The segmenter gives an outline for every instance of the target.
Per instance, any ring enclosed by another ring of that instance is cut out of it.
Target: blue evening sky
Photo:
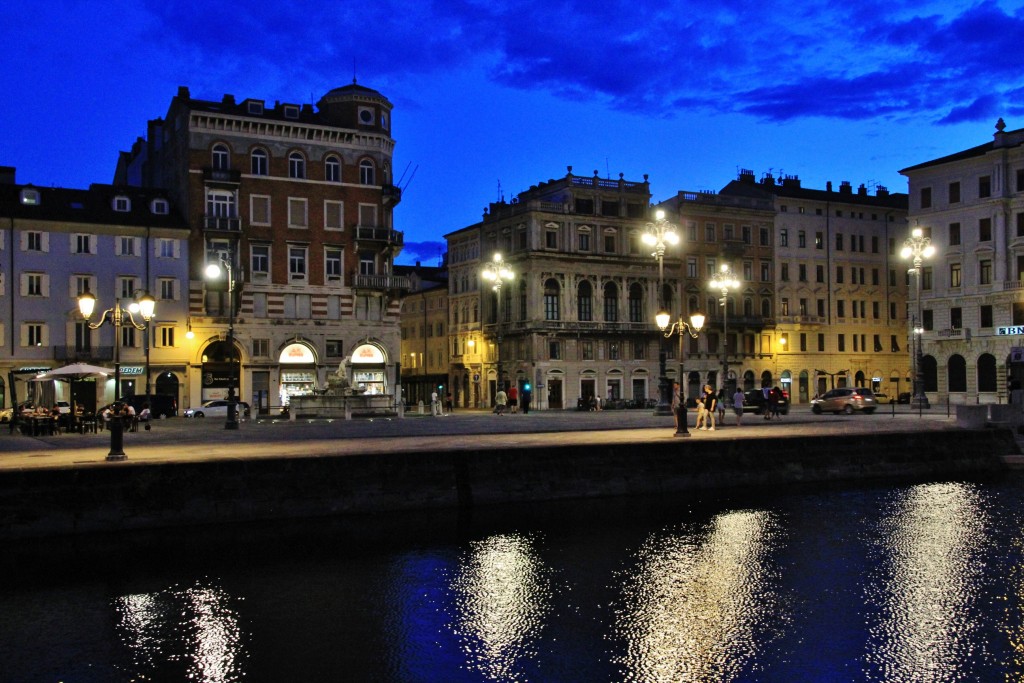
[[[1009,129],[1024,128],[1024,0],[941,1],[913,0],[772,3],[761,0],[675,1],[560,0],[340,1],[289,0],[277,3],[177,0],[8,0],[0,27],[0,89],[0,165],[16,166],[18,183],[81,188],[111,181],[118,153],[146,132],[146,121],[163,116],[179,85],[188,86],[195,98],[220,99],[223,94],[305,104],[353,80],[380,91],[394,103],[395,177],[406,190],[394,220],[407,242],[399,262],[435,265],[444,247],[443,234],[478,221],[486,204],[564,174],[569,164],[577,174],[637,180],[649,173],[655,202],[685,190],[718,190],[743,169],[799,176],[805,187],[824,188],[827,180],[907,191],[899,169],[991,140],[997,118],[1004,117]]]

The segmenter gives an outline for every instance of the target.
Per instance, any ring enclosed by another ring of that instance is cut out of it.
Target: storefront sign
[[[144,366],[121,366],[120,370],[121,376],[141,376],[144,372]]]
[[[311,364],[315,362],[313,354],[309,347],[303,344],[297,343],[292,343],[285,347],[279,357],[279,362],[283,364]]]
[[[369,344],[363,344],[355,349],[352,355],[352,364],[385,364],[385,359],[383,353],[379,347]]]
[[[1004,327],[997,327],[997,335],[1024,335],[1024,326],[1006,326]]]

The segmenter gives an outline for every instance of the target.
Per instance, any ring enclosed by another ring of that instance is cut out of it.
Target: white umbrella
[[[104,377],[110,375],[114,375],[116,371],[113,369],[82,363],[75,363],[50,370],[29,380],[32,381],[47,381],[51,380],[68,381],[93,377]]]

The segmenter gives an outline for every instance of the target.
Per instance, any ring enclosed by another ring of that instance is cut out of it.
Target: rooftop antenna
[[[499,197],[498,199],[499,203],[503,203],[504,202],[504,198],[501,186],[501,182],[498,178],[497,185],[498,193]]]
[[[610,173],[608,157],[606,155],[606,179],[610,179]]]
[[[400,187],[403,193],[411,182],[415,175],[418,170],[418,164],[414,169],[408,180],[406,181],[405,185]],[[404,172],[403,175],[404,178]]]
[[[405,175],[408,171],[408,170],[411,165],[411,161],[410,160],[405,168],[401,176],[398,180],[396,184],[400,187],[401,187],[402,183],[403,178],[404,180]]]

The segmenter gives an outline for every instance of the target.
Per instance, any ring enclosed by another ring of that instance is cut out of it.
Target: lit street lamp
[[[501,350],[503,322],[501,318],[501,289],[503,282],[510,281],[514,278],[513,272],[503,260],[500,253],[495,253],[491,262],[486,263],[482,272],[482,277],[492,283],[492,288],[496,296],[496,323],[497,331],[496,360],[497,380],[496,389],[499,391],[503,389],[503,382]]]
[[[227,409],[225,429],[236,431],[239,427],[237,416],[237,401],[235,391],[236,379],[236,364],[235,360],[236,352],[234,341],[234,295],[235,283],[232,267],[229,259],[220,256],[219,263],[210,263],[205,270],[206,277],[210,279],[219,279],[222,265],[226,272],[228,295],[229,323],[227,340],[229,369],[229,383],[227,401]]]
[[[922,267],[923,259],[933,257],[935,250],[930,238],[925,236],[922,228],[918,227],[912,230],[911,237],[907,238],[901,251],[901,258],[906,259],[912,259],[913,267],[907,271],[916,275],[916,286],[917,312],[912,322],[911,352],[913,367],[913,396],[911,400],[911,407],[916,407],[920,410],[924,408],[931,408],[924,390],[923,376],[921,338],[923,334],[922,299]]]
[[[719,272],[715,273],[709,283],[710,288],[721,293],[719,303],[722,308],[723,334],[723,345],[722,376],[721,385],[727,396],[729,395],[726,385],[728,378],[728,342],[727,325],[728,309],[727,305],[729,289],[739,289],[740,283],[731,270],[728,264],[722,263]]]
[[[676,415],[677,419],[677,430],[673,436],[686,437],[690,436],[687,426],[686,391],[686,382],[684,374],[684,333],[696,339],[705,322],[705,316],[699,313],[691,314],[689,323],[680,319],[670,325],[671,316],[667,311],[663,310],[656,315],[656,322],[667,340],[674,333],[678,334],[678,374],[680,386],[680,399]]]
[[[665,311],[663,279],[663,261],[665,252],[668,246],[673,246],[679,243],[680,239],[675,226],[666,220],[664,211],[658,210],[655,214],[655,223],[647,223],[642,237],[643,243],[654,248],[651,255],[657,259],[659,268],[658,289],[658,299],[659,311]],[[668,415],[672,414],[671,405],[671,388],[667,374],[667,356],[663,339],[659,345],[659,398],[654,415]]]
[[[139,330],[146,330],[155,312],[155,300],[147,292],[127,309],[122,308],[120,300],[116,298],[113,308],[104,310],[99,320],[94,323],[88,322],[95,308],[97,298],[86,290],[78,298],[79,310],[90,329],[98,329],[105,324],[110,324],[115,328],[114,349],[115,381],[114,388],[114,404],[120,403],[120,363],[121,331],[122,326],[127,324]],[[121,415],[112,415],[110,421],[111,443],[109,452],[106,458],[109,461],[119,461],[127,459],[123,449],[123,433],[124,425]],[[137,312],[143,318],[142,323],[136,321],[133,315]]]

